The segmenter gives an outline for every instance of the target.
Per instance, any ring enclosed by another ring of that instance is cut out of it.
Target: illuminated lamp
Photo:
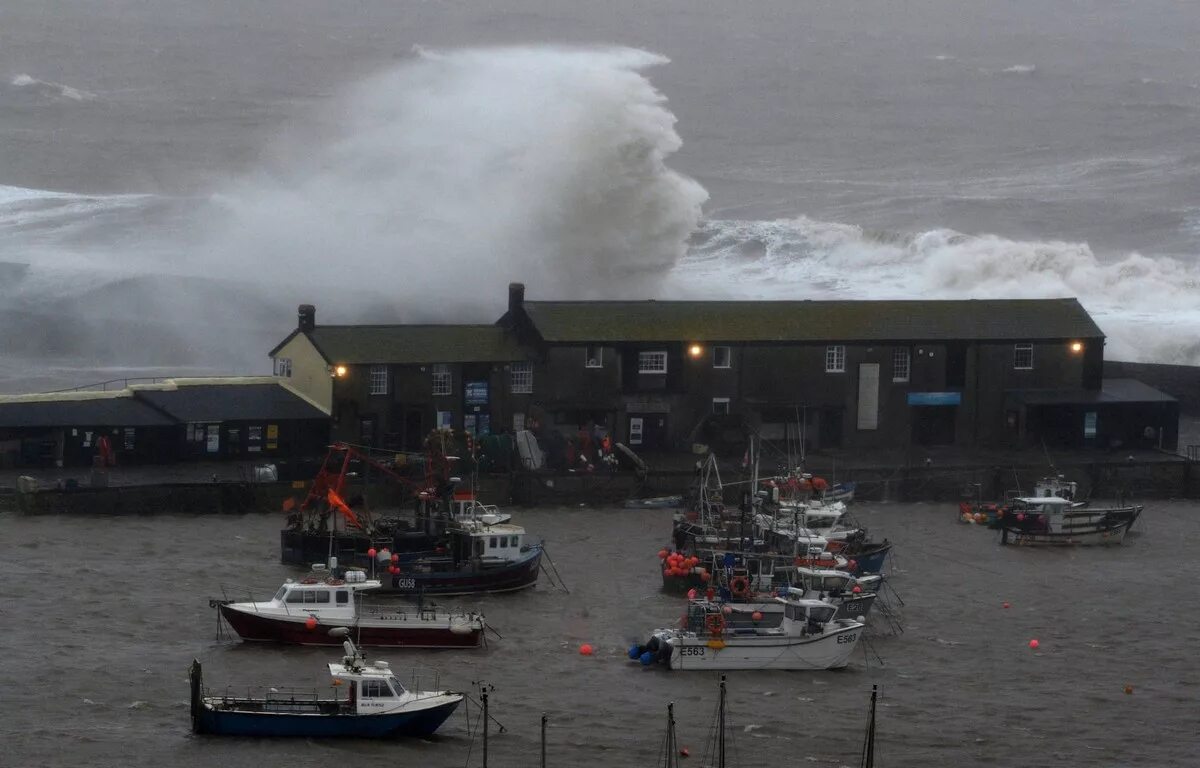
[[[1070,348],[1073,353],[1079,353],[1083,351],[1084,346],[1082,342],[1078,341],[1075,341],[1070,344]]]
[[[703,349],[701,345],[697,344],[692,344],[689,348],[689,355],[693,358],[697,358],[701,356]]]
[[[344,365],[339,364],[332,369],[333,375],[338,378],[342,378],[346,376],[348,372],[348,368]]]

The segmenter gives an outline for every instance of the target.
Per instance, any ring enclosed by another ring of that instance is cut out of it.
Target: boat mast
[[[717,768],[725,768],[725,718],[726,696],[726,679],[725,675],[720,675],[720,689],[718,719],[718,764]]]
[[[873,768],[874,762],[875,726],[877,694],[877,685],[873,685],[872,690],[870,704],[870,712],[868,726],[865,736],[861,760],[860,763],[860,768]]]
[[[664,768],[678,768],[678,758],[676,736],[675,721],[673,712],[674,702],[668,703],[668,726],[664,762]]]
[[[546,742],[547,716],[544,712],[541,717],[541,768],[546,768]]]
[[[481,699],[483,715],[482,763],[483,768],[487,768],[488,762],[488,724],[489,712],[487,687],[485,686],[481,692]]]

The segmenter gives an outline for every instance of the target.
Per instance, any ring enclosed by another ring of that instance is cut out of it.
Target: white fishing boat
[[[686,628],[656,630],[637,656],[643,665],[662,663],[672,670],[729,670],[752,669],[809,670],[836,669],[846,666],[861,637],[865,624],[856,620],[834,618],[839,608],[825,601],[798,598],[790,596],[774,599],[783,606],[783,617],[778,627],[731,626],[719,604],[697,601],[690,604]]]
[[[347,570],[342,579],[330,575],[323,579],[318,572],[299,581],[287,580],[268,601],[233,602],[226,600],[212,601],[219,609],[222,616],[244,640],[310,645],[336,645],[342,642],[326,633],[333,627],[349,627],[358,645],[422,648],[476,648],[482,646],[486,624],[482,614],[458,610],[449,610],[430,605],[361,606],[361,593],[381,588],[380,580],[367,579],[363,571]]]
[[[1118,545],[1122,543],[1130,527],[1143,510],[1141,504],[1105,508],[1080,505],[1068,499],[1054,496],[1014,498],[1001,519],[1001,543],[1031,546],[1063,546]]]

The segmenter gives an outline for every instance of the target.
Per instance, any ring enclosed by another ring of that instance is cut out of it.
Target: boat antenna
[[[868,727],[865,734],[860,764],[860,768],[873,768],[874,764],[874,756],[876,717],[877,689],[878,685],[873,685],[871,694]]]

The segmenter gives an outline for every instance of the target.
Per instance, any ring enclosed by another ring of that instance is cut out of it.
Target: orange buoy
[[[1124,687],[1124,693],[1128,695],[1132,694],[1134,689],[1132,685],[1128,684],[1127,683]]]
[[[311,631],[315,629],[318,625],[318,621],[315,617],[310,615],[306,620],[305,623],[306,628]]]

